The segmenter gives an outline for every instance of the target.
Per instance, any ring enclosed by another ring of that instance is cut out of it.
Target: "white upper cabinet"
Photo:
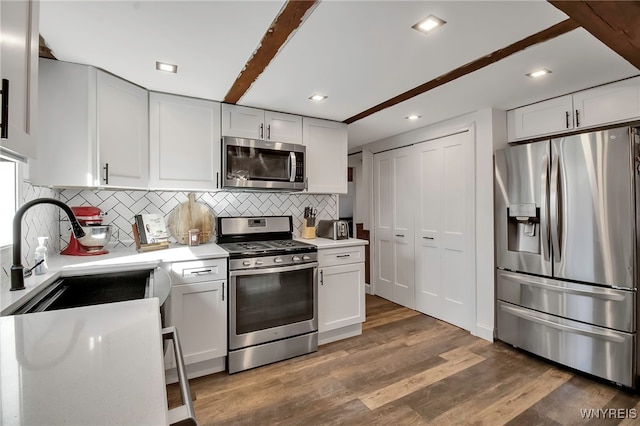
[[[2,96],[2,112],[0,119],[2,126],[2,137],[0,141],[0,146],[22,157],[35,158],[37,141],[38,78],[39,22],[39,3],[35,1],[1,1],[0,6],[0,27]]]
[[[39,78],[40,93],[39,116],[41,130],[38,145],[38,160],[34,161],[30,170],[32,182],[39,185],[66,187],[93,187],[148,188],[149,151],[148,126],[148,94],[145,89],[106,73],[93,67],[53,60],[41,59]]]
[[[343,123],[325,120],[303,117],[303,140],[306,147],[306,175],[308,182],[308,193],[347,193],[347,125]]]
[[[637,77],[583,91],[573,95],[573,104],[576,123],[575,128],[589,127],[599,125],[634,119],[640,117],[640,77]]]
[[[251,139],[288,143],[302,144],[302,117],[290,114],[269,111],[243,106],[227,104],[222,104],[222,135]]]
[[[97,113],[96,117],[99,167],[102,171],[102,179],[101,186],[132,187],[144,187],[148,184],[149,168],[149,142],[148,95],[147,90],[107,73],[97,70]]]
[[[303,143],[302,126],[303,118],[300,116],[289,114],[269,111],[265,111],[265,140],[287,143],[299,144]]]
[[[568,131],[634,120],[640,118],[640,77],[633,78],[593,88],[508,111],[507,115],[508,123],[508,140],[519,140],[535,138],[541,136],[558,134]]]
[[[151,92],[149,96],[150,126],[150,176],[149,185],[151,189],[212,190],[219,187],[221,159],[220,144],[221,133],[220,120],[220,103],[211,101],[167,94]]]
[[[572,96],[568,95],[562,97],[556,98],[519,108],[513,111],[513,116],[509,123],[512,124],[514,132],[513,139],[522,139],[542,135],[558,133],[573,129],[574,125],[572,110]]]

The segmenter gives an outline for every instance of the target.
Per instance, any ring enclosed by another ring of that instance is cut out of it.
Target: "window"
[[[17,165],[14,161],[6,160],[0,157],[0,247],[12,244],[12,223],[15,212],[17,208]]]

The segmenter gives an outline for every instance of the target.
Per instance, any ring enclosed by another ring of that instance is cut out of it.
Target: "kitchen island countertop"
[[[160,318],[158,299],[150,298],[130,301],[22,315],[0,317],[0,336],[2,341],[0,353],[0,376],[2,380],[2,397],[0,401],[0,425],[72,425],[105,424],[159,425],[168,423]]]
[[[353,246],[366,245],[370,243],[367,240],[352,238],[337,240],[322,238],[306,239],[300,238],[296,238],[296,240],[304,242],[315,245],[318,249],[335,248],[339,248]]]

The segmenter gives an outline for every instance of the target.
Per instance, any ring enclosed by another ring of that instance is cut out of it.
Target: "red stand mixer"
[[[83,256],[100,255],[109,253],[104,247],[109,241],[111,236],[111,225],[102,225],[103,217],[103,213],[100,208],[91,206],[81,206],[77,207],[71,207],[71,209],[86,235],[83,239],[83,245],[78,241],[73,233],[70,234],[70,238],[69,245],[60,253],[64,255]]]

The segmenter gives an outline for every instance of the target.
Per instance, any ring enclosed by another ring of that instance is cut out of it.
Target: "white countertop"
[[[0,425],[89,425],[104,424],[159,425],[168,423],[160,318],[158,299],[146,299],[23,315],[0,317],[0,375],[2,383],[0,401]]]
[[[354,246],[363,245],[368,245],[369,243],[367,240],[352,238],[337,240],[322,238],[306,239],[298,237],[296,240],[316,245],[318,249],[329,248],[334,248]]]
[[[43,288],[60,276],[79,275],[117,271],[132,270],[144,268],[152,268],[162,263],[218,258],[227,258],[229,253],[214,243],[209,243],[197,246],[173,245],[166,249],[142,253],[137,253],[135,248],[128,248],[110,249],[109,254],[93,256],[72,256],[60,255],[50,256],[47,261],[49,268],[48,273],[41,275],[33,275],[25,279],[25,290],[10,291],[10,280],[3,280],[0,284],[0,315],[4,315],[18,307],[29,294]]]

